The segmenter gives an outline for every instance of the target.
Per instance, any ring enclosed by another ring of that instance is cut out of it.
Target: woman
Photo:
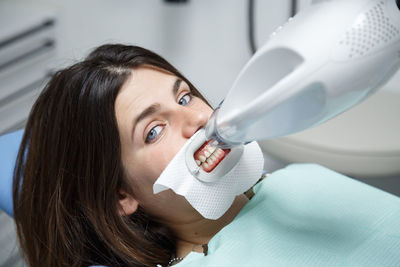
[[[175,255],[182,257],[193,249],[198,250],[217,232],[234,218],[247,199],[244,195],[238,197],[229,211],[217,221],[206,220],[197,213],[184,198],[175,194],[170,190],[154,195],[152,191],[153,183],[183,144],[199,129],[205,125],[212,110],[206,101],[188,80],[166,61],[150,51],[135,46],[105,45],[95,50],[83,61],[56,73],[41,94],[32,109],[26,128],[18,159],[15,177],[15,185],[21,184],[20,190],[14,186],[15,218],[22,248],[31,266],[78,266],[94,264],[143,266],[166,265]]]
[[[328,266],[367,265],[396,266],[400,265],[400,230],[396,222],[400,221],[400,202],[398,198],[358,183],[324,168],[316,166],[294,166],[275,173],[254,187],[255,195],[250,202],[244,194],[237,196],[229,210],[218,220],[206,220],[182,197],[169,190],[154,195],[152,189],[153,183],[184,143],[199,129],[204,126],[212,110],[205,100],[188,80],[166,61],[150,51],[134,46],[104,45],[91,53],[85,60],[55,74],[41,94],[32,109],[18,156],[14,177],[14,212],[21,248],[30,266],[85,266],[99,264],[110,266],[163,266],[176,264],[190,266]],[[366,199],[375,199],[370,204]]]

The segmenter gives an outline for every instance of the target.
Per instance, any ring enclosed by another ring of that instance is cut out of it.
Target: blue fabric
[[[208,244],[208,256],[193,251],[175,266],[203,267],[208,266],[325,266],[400,266],[400,198],[352,179],[320,166],[312,164],[296,164],[275,172],[254,187],[255,195],[232,222],[215,235]]]
[[[19,130],[2,136],[0,136],[0,209],[4,211],[12,217],[13,212],[12,195],[12,188],[13,174],[15,163],[16,158],[20,144],[23,134],[23,130]]]

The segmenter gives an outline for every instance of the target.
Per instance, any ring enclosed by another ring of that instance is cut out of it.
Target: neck
[[[175,233],[177,237],[177,257],[184,257],[192,251],[203,252],[202,244],[208,244],[208,243],[214,235],[227,225],[233,220],[248,201],[248,198],[243,194],[236,197],[233,203],[227,212],[223,216],[216,220],[212,220],[206,219],[201,216],[191,221],[184,224],[179,225],[175,225],[171,227]]]

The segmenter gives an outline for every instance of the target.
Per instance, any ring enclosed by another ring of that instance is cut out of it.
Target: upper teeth
[[[216,149],[216,147],[212,146],[208,146],[208,151],[212,154]]]

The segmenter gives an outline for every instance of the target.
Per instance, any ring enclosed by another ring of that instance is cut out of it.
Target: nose
[[[208,120],[209,116],[208,112],[191,109],[184,109],[181,114],[183,118],[182,123],[182,133],[183,137],[188,138],[190,138],[197,131],[201,128],[205,126]]]

